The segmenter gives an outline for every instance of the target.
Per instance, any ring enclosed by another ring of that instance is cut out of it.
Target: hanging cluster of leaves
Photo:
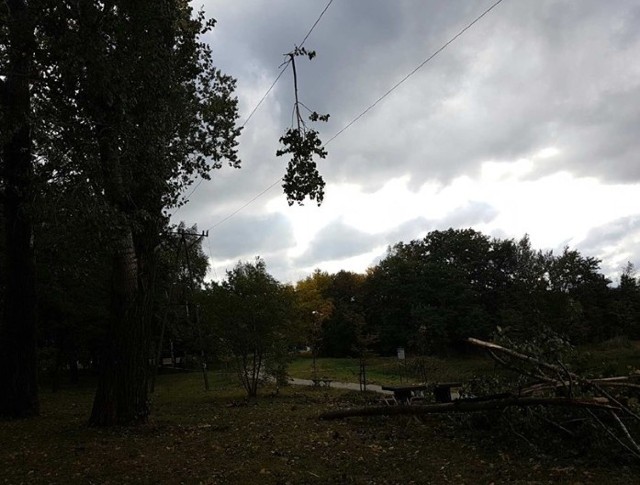
[[[294,107],[296,119],[296,127],[291,127],[279,140],[283,147],[276,152],[276,156],[291,155],[283,181],[283,186],[289,206],[296,202],[301,204],[307,195],[319,205],[323,202],[325,183],[317,168],[314,156],[324,159],[327,155],[317,130],[308,128],[300,112],[300,106],[307,107],[299,101],[298,93],[297,76],[295,61],[296,56],[306,56],[311,61],[316,55],[315,51],[309,51],[302,47],[296,47],[293,52],[286,54],[293,69],[295,102]],[[328,121],[329,114],[322,115],[312,111],[309,117],[310,122]]]
[[[322,203],[324,196],[324,189],[325,183],[317,168],[317,163],[313,160],[314,155],[324,159],[327,155],[316,130],[302,130],[295,128],[288,130],[280,140],[284,147],[276,152],[277,156],[281,156],[290,153],[292,157],[288,164],[285,176],[283,178],[283,186],[289,206],[296,202],[301,203],[307,195],[313,200],[317,200],[318,206]]]

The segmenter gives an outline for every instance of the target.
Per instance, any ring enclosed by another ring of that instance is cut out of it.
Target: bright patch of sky
[[[636,214],[639,209],[640,184],[605,184],[592,177],[577,177],[563,170],[537,179],[526,179],[536,163],[543,163],[558,156],[560,152],[552,146],[539,151],[532,159],[522,159],[512,163],[484,162],[477,176],[460,176],[445,187],[433,182],[424,184],[416,192],[409,189],[410,175],[405,175],[391,180],[376,192],[368,193],[356,184],[332,184],[327,191],[327,202],[319,208],[313,205],[289,207],[281,197],[271,199],[265,206],[266,210],[284,215],[291,222],[295,243],[288,252],[287,256],[293,260],[308,250],[316,235],[329,224],[338,220],[362,232],[382,235],[396,227],[417,218],[425,218],[425,229],[414,236],[422,236],[427,230],[448,228],[449,219],[455,218],[457,212],[470,205],[484,204],[493,208],[496,214],[490,220],[474,222],[461,227],[471,227],[486,234],[510,238],[519,238],[528,233],[535,248],[561,250],[566,244],[575,247],[585,239],[591,228],[604,225],[619,218]],[[386,250],[384,245],[361,255],[343,260],[318,261],[317,267],[332,272],[341,268],[362,271],[372,264]],[[612,256],[618,249],[617,245],[603,246],[598,256]],[[622,252],[613,263],[623,265],[630,253]]]

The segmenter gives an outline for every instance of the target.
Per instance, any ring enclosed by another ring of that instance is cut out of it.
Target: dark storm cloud
[[[498,214],[497,209],[487,203],[481,202],[470,202],[455,210],[441,221],[436,223],[439,228],[445,229],[450,227],[464,229],[480,223],[490,223]]]
[[[636,261],[640,261],[638,257],[640,252],[637,248],[637,241],[640,237],[640,214],[630,216],[618,219],[607,224],[590,230],[585,239],[577,245],[578,249],[588,255],[595,256],[604,247],[618,246],[618,252],[622,253],[627,252],[631,252],[636,256],[630,259]]]
[[[380,236],[365,233],[346,225],[341,221],[336,221],[321,229],[312,242],[308,250],[296,259],[296,263],[301,266],[311,266],[324,261],[331,261],[347,258],[368,252],[376,246],[380,244]]]
[[[448,179],[476,167],[486,159],[510,160],[528,156],[546,146],[557,145],[564,149],[562,161],[575,172],[618,180],[640,177],[640,169],[632,162],[639,143],[634,136],[640,120],[638,103],[628,102],[640,96],[640,83],[635,60],[640,52],[637,21],[640,16],[637,1],[550,1],[504,2],[408,81],[330,146],[331,155],[324,165],[329,179],[357,181],[374,185],[391,176],[410,171],[416,184],[430,178]],[[310,108],[333,114],[330,122],[323,130],[326,139],[364,109],[489,5],[485,2],[445,1],[356,2],[336,0],[305,45],[318,51],[318,56],[312,63],[300,59],[300,97]],[[298,42],[321,10],[323,2],[211,2],[209,10],[220,19],[217,53],[228,71],[241,77],[240,90],[258,72],[274,74],[283,54]],[[283,129],[289,124],[293,99],[290,76],[285,75],[275,90],[275,98],[282,108],[278,121]],[[451,105],[457,98],[460,103],[454,110]]]
[[[211,251],[212,257],[217,260],[226,259],[245,259],[263,255],[290,247],[294,243],[290,223],[281,214],[271,214],[262,217],[240,215],[230,220],[211,231],[210,235]]]

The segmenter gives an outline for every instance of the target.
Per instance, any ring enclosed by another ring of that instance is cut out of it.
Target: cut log
[[[481,412],[481,411],[500,410],[509,407],[554,406],[564,407],[609,410],[609,411],[620,410],[618,406],[609,404],[608,400],[603,398],[577,399],[559,398],[509,398],[490,401],[470,401],[460,400],[448,403],[414,406],[382,406],[336,410],[323,413],[318,417],[323,420],[341,419],[351,417],[415,415]]]

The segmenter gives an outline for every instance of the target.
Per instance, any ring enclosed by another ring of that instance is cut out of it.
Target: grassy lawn
[[[16,484],[25,483],[84,483],[212,484],[395,483],[496,483],[569,483],[618,484],[639,483],[640,470],[628,464],[596,463],[586,457],[556,458],[532,452],[515,438],[507,441],[493,437],[492,432],[470,429],[443,416],[419,420],[410,417],[363,419],[324,422],[317,419],[319,412],[377,402],[378,395],[327,389],[286,386],[277,396],[267,387],[256,401],[245,401],[243,391],[227,376],[211,375],[212,391],[203,391],[201,374],[160,375],[153,401],[153,418],[149,425],[132,428],[98,429],[86,427],[92,399],[93,388],[65,389],[55,394],[42,390],[42,415],[34,419],[0,423],[0,483]],[[456,370],[460,372],[469,367],[468,363]]]
[[[467,380],[476,375],[494,371],[494,365],[492,361],[480,355],[451,358],[428,357],[424,358],[428,371],[429,381],[434,382]],[[415,383],[421,379],[411,370],[410,360],[403,362],[394,357],[372,357],[367,360],[367,383],[385,385],[398,384],[402,382]],[[349,358],[319,358],[317,362],[318,376],[345,382],[358,382],[359,368],[359,360]],[[299,357],[292,362],[289,368],[289,373],[292,377],[310,379],[313,374],[312,357]]]
[[[604,374],[608,376],[629,374],[630,369],[640,369],[640,341],[614,341],[578,348],[576,362],[572,364],[579,372]],[[501,372],[490,358],[480,353],[449,357],[424,357],[429,382],[460,381],[465,382],[475,376]],[[373,384],[390,385],[402,382],[415,383],[421,380],[411,369],[411,359],[400,361],[394,357],[372,357],[367,360],[367,382]],[[318,376],[345,382],[358,382],[359,368],[359,360],[352,358],[318,358],[316,363]],[[292,377],[310,379],[313,375],[313,365],[311,356],[299,356],[290,364],[289,373]]]
[[[609,341],[580,348],[578,352],[580,365],[587,372],[599,371],[611,376],[627,374],[632,369],[640,369],[640,341],[633,341],[613,339]]]

